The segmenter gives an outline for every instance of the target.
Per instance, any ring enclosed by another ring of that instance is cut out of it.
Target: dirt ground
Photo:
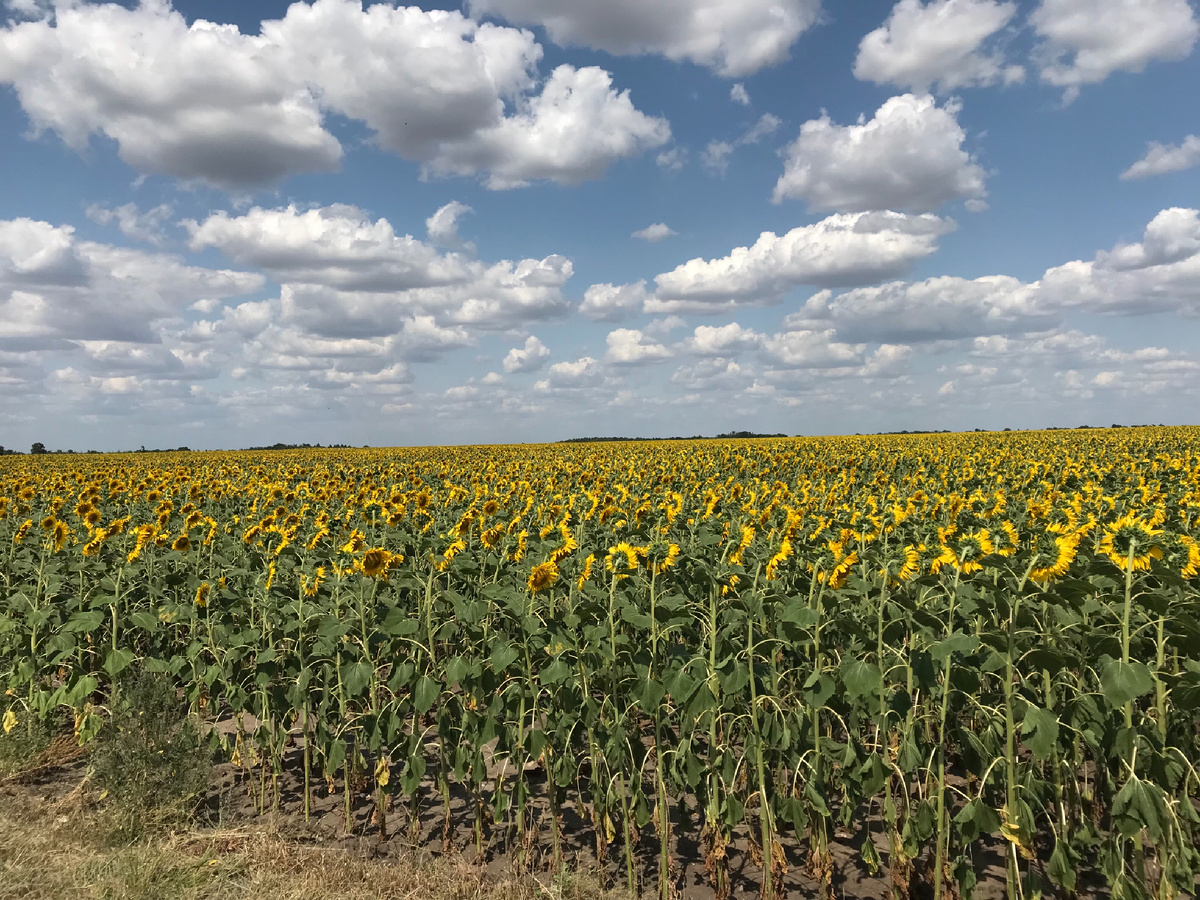
[[[345,798],[340,778],[330,787],[314,772],[308,819],[304,814],[301,736],[285,752],[276,798],[272,779],[266,779],[266,809],[260,809],[262,784],[259,772],[223,762],[213,766],[209,793],[200,811],[209,828],[265,830],[297,845],[346,850],[357,857],[400,863],[434,859],[449,860],[472,867],[497,884],[518,873],[553,873],[552,833],[542,771],[532,765],[527,771],[532,791],[533,848],[521,863],[514,831],[494,826],[485,829],[482,855],[476,849],[473,801],[465,791],[450,788],[448,832],[445,806],[431,773],[422,784],[415,818],[407,802],[396,800],[387,813],[387,833],[382,835],[374,816],[374,798],[368,787],[352,795],[350,831],[346,829]],[[603,866],[597,865],[594,833],[587,813],[570,801],[559,811],[565,867],[623,895],[627,887],[624,853],[619,839],[612,843]],[[864,836],[840,830],[832,836],[832,897],[877,900],[894,896],[887,874],[887,849],[880,822],[867,819],[884,868],[872,875],[858,853]],[[700,839],[700,812],[693,797],[672,804],[673,895],[681,900],[711,900],[715,895],[704,867]],[[0,786],[0,794],[54,809],[85,781],[86,761],[79,757]],[[733,897],[758,895],[763,871],[751,859],[751,843],[745,830],[736,833],[727,854]],[[805,851],[793,837],[783,836],[788,865],[782,889],[785,897],[817,897],[818,885],[806,872]],[[976,899],[993,900],[1004,896],[1003,846],[986,846],[978,861]],[[637,846],[638,887],[642,896],[655,896],[659,843],[652,825],[645,826]],[[484,788],[487,805],[502,763],[492,762]],[[435,772],[436,752],[427,744],[428,772]],[[918,887],[913,899],[923,896]]]

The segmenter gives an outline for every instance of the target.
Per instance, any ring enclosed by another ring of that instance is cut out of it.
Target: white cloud
[[[762,346],[763,336],[752,329],[742,327],[735,321],[722,326],[699,326],[695,328],[692,337],[685,342],[685,346],[688,351],[697,355],[715,357],[729,356]]]
[[[502,363],[503,368],[506,373],[528,372],[536,371],[542,367],[550,355],[548,348],[535,336],[531,335],[526,340],[523,348],[511,348]]]
[[[391,334],[407,316],[430,313],[445,321],[485,329],[512,327],[566,312],[567,305],[561,289],[574,271],[571,261],[561,256],[486,263],[460,253],[440,254],[435,248],[408,235],[397,235],[386,218],[372,221],[358,208],[339,205],[301,212],[295,206],[270,210],[256,207],[236,218],[219,211],[201,223],[186,221],[193,249],[215,247],[239,263],[261,267],[283,285],[284,310],[296,321],[327,334]]]
[[[857,79],[879,83],[893,83],[917,92],[926,92],[935,87],[945,93],[959,88],[1020,81],[1024,76],[1023,67],[1005,64],[1003,52],[984,52],[983,44],[1005,27],[1016,13],[1016,3],[993,0],[932,0],[925,4],[918,0],[899,0],[882,26],[866,35],[860,43],[854,69]]]
[[[789,147],[784,169],[773,191],[774,202],[787,198],[804,199],[811,210],[852,212],[864,210],[891,209],[912,212],[929,212],[956,198],[985,198],[984,171],[961,146],[966,136],[957,121],[958,105],[952,101],[940,108],[930,95],[905,94],[886,100],[871,120],[848,126],[835,125],[827,115],[804,123],[799,136]]]
[[[470,0],[471,12],[495,14],[515,23],[544,25],[551,39],[561,46],[584,45],[620,55],[659,54],[676,61],[688,60],[730,77],[742,76],[783,61],[796,38],[819,20],[820,0],[660,0],[650,3],[633,0],[599,4],[586,0]]]
[[[164,242],[165,238],[163,228],[173,214],[172,208],[164,203],[142,213],[134,203],[127,203],[111,209],[94,204],[87,206],[86,214],[90,220],[102,225],[116,224],[121,232],[129,238],[158,246]]]
[[[1117,245],[1110,251],[1100,251],[1091,262],[1076,260],[1048,270],[1041,280],[1041,289],[1046,302],[1065,308],[1080,308],[1096,312],[1138,313],[1177,310],[1200,315],[1200,210],[1172,207],[1162,211],[1147,225],[1141,242]]]
[[[705,169],[713,173],[722,174],[727,170],[730,157],[734,148],[733,144],[729,142],[713,140],[708,143],[701,155],[701,162]]]
[[[612,363],[633,365],[656,362],[669,358],[672,354],[664,345],[647,340],[642,331],[635,329],[618,329],[609,333],[606,339],[607,349],[605,360]]]
[[[575,361],[557,363],[550,366],[545,380],[537,382],[535,387],[540,390],[569,389],[596,386],[604,381],[604,374],[598,361],[590,357],[583,357]]]
[[[643,306],[647,298],[646,283],[643,279],[633,283],[618,285],[603,283],[591,285],[585,292],[584,299],[579,308],[580,313],[595,321],[617,321]]]
[[[75,239],[73,227],[22,218],[0,221],[0,341],[72,339],[147,342],[156,340],[155,324],[181,315],[186,308],[200,299],[244,295],[263,287],[262,275],[184,265],[178,258]]]
[[[192,26],[160,0],[130,10],[115,4],[56,5],[54,17],[13,24],[0,31],[0,81],[14,85],[20,103],[38,131],[54,130],[71,146],[82,153],[91,134],[101,134],[116,142],[122,160],[140,171],[203,179],[232,188],[273,181],[291,172],[326,171],[337,168],[343,152],[337,140],[322,127],[319,105],[268,38],[242,35],[236,28],[198,20]]]
[[[661,168],[669,172],[678,172],[685,166],[688,154],[687,149],[682,147],[673,147],[665,151],[660,152],[656,157],[656,164]]]
[[[236,26],[197,20],[190,25],[163,0],[151,0],[131,10],[115,4],[59,4],[54,16],[0,28],[0,82],[10,83],[37,131],[53,130],[80,152],[94,133],[115,140],[121,158],[139,171],[203,180],[232,189],[267,184],[296,172],[329,171],[341,165],[342,145],[322,124],[328,111],[367,123],[381,147],[422,163],[426,174],[482,175],[490,188],[510,188],[541,179],[569,185],[600,176],[614,161],[668,141],[668,123],[635,110],[627,93],[613,90],[608,72],[561,65],[539,86],[536,68],[543,52],[528,31],[476,22],[458,12],[374,5],[365,10],[357,0],[321,0],[292,3],[283,19],[263,21],[259,36],[243,35]]]
[[[468,175],[486,171],[485,185],[493,189],[519,188],[539,179],[562,184],[574,184],[601,177],[615,161],[667,143],[671,131],[665,119],[647,116],[634,107],[627,91],[613,90],[610,73],[595,67],[577,69],[563,64],[555,69],[539,94],[527,102],[522,111],[460,141],[444,143],[425,167],[432,174]]]
[[[780,365],[787,368],[818,369],[861,366],[864,361],[865,346],[861,344],[853,345],[836,341],[833,330],[817,331],[800,330],[780,333],[765,339],[764,346],[771,357]]]
[[[1148,143],[1146,155],[1123,172],[1120,176],[1122,180],[1137,179],[1186,170],[1200,165],[1200,135],[1187,135],[1180,145],[1165,145],[1155,142]]]
[[[743,83],[739,82],[732,85],[730,92],[730,99],[734,102],[744,106],[750,106],[750,97]]]
[[[1034,54],[1040,61],[1040,77],[1045,83],[1065,88],[1064,102],[1072,102],[1082,86],[1101,82],[1114,72],[1141,72],[1149,62],[1179,60],[1190,54],[1200,32],[1200,25],[1188,0],[1044,0],[1030,16],[1030,22],[1042,42]]]
[[[473,211],[471,207],[458,201],[451,201],[438,209],[433,215],[426,219],[426,228],[429,239],[434,246],[451,250],[464,250],[473,254],[475,250],[474,245],[463,241],[458,232],[458,221],[461,216]]]
[[[1057,315],[1041,305],[1037,284],[1027,284],[1008,276],[989,276],[971,280],[948,276],[941,276],[914,283],[894,282],[878,286],[857,288],[831,299],[823,298],[804,310],[809,316],[822,312],[841,338],[852,341],[876,341],[902,344],[954,339],[989,334],[1020,333],[1047,329],[1057,324]]]
[[[721,175],[727,170],[729,158],[737,147],[756,144],[764,138],[775,132],[782,125],[782,120],[770,113],[765,113],[742,134],[731,142],[715,140],[710,141],[701,155],[701,163],[709,171]]]
[[[714,391],[735,390],[746,387],[752,376],[746,367],[730,359],[715,357],[680,366],[671,376],[671,382],[688,391]]]
[[[751,247],[737,247],[725,258],[707,260],[696,258],[656,277],[657,292],[644,303],[644,310],[651,314],[685,312],[714,313],[749,304],[777,303],[793,286],[850,286],[867,284],[901,274],[916,261],[936,251],[938,237],[954,228],[953,223],[931,215],[912,216],[893,212],[834,215],[811,225],[799,227],[781,236],[765,231]]]
[[[659,241],[668,237],[677,235],[677,232],[672,229],[664,223],[655,223],[632,233],[631,237],[652,243]]]

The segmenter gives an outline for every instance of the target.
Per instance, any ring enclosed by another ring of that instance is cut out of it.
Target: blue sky
[[[0,444],[86,449],[150,446],[232,447],[279,441],[385,445],[554,440],[575,436],[708,434],[743,429],[795,434],[1197,422],[1200,375],[1200,14],[1190,0],[665,0],[483,0],[405,8],[343,1],[105,3],[6,0],[0,45]]]

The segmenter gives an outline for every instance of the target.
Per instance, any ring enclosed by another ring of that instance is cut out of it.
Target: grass
[[[265,829],[191,829],[180,832],[144,833],[135,843],[112,844],[121,832],[104,809],[94,805],[94,794],[85,783],[57,802],[42,800],[19,788],[0,789],[0,900],[228,900],[474,900],[616,900],[621,894],[604,891],[584,876],[557,878],[547,875],[499,879],[459,859],[387,860],[368,858],[348,850],[301,844]]]

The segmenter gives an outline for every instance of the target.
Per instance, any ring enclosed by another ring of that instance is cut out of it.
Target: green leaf
[[[883,679],[881,671],[877,665],[848,657],[842,660],[841,669],[841,675],[847,691],[852,699],[863,698],[877,698],[883,686]]]
[[[432,707],[440,692],[440,685],[432,678],[426,675],[418,679],[413,691],[413,704],[418,713],[424,713]]]
[[[106,657],[102,667],[105,672],[114,678],[132,663],[135,658],[135,654],[130,650],[122,648],[117,648],[109,652]]]
[[[362,693],[369,682],[374,670],[370,664],[364,661],[359,661],[343,667],[342,672],[342,682],[347,695],[351,697],[356,697]]]
[[[1022,741],[1039,760],[1045,760],[1052,754],[1057,744],[1059,729],[1058,719],[1052,711],[1029,705],[1026,709],[1021,728]]]
[[[491,655],[491,661],[494,673],[502,673],[506,668],[519,657],[519,650],[513,645],[506,641],[501,641],[494,646]]]
[[[149,633],[154,633],[157,629],[159,625],[159,618],[154,614],[144,610],[139,610],[130,614],[129,618],[136,626]]]
[[[1112,659],[1101,668],[1100,675],[1101,688],[1108,703],[1114,708],[1119,708],[1153,689],[1153,678],[1146,664],[1135,661],[1125,662],[1120,660]]]
[[[964,654],[972,652],[979,647],[980,641],[977,636],[956,632],[931,647],[930,654],[936,662],[944,662],[952,653]]]
[[[1162,834],[1164,822],[1168,816],[1161,789],[1146,781],[1136,777],[1131,777],[1117,794],[1113,801],[1112,810],[1113,821],[1119,831],[1128,838],[1137,834],[1144,828],[1152,842],[1157,842]]]
[[[62,626],[63,631],[76,633],[93,631],[100,626],[104,619],[104,613],[97,610],[86,612],[74,612]]]

